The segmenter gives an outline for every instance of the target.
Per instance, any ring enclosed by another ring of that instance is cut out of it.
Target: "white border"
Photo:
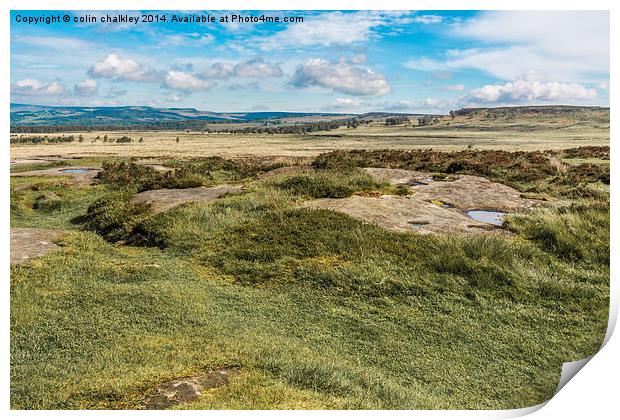
[[[595,0],[584,2],[569,0],[558,2],[546,0],[505,0],[501,1],[475,0],[423,0],[412,2],[401,0],[385,0],[380,2],[369,0],[306,0],[293,2],[280,0],[230,1],[204,1],[178,0],[172,3],[164,0],[135,0],[81,1],[59,0],[55,1],[35,0],[24,2],[5,0],[0,6],[3,10],[1,30],[2,35],[1,54],[5,77],[1,89],[2,99],[0,103],[2,125],[4,136],[5,156],[2,161],[0,188],[3,202],[0,235],[2,239],[2,261],[5,302],[1,310],[3,334],[1,377],[2,385],[1,404],[9,416],[83,417],[116,416],[121,412],[47,411],[29,412],[9,411],[9,290],[8,262],[9,258],[9,144],[8,140],[10,91],[9,78],[10,70],[9,53],[10,49],[9,14],[10,9],[102,10],[374,10],[611,10],[611,81],[610,88],[612,156],[611,162],[612,180],[612,197],[611,220],[617,220],[618,199],[615,190],[619,157],[615,144],[618,118],[616,95],[617,51],[620,34],[618,27],[618,2]],[[175,416],[231,418],[246,414],[261,418],[299,418],[309,416],[318,417],[371,418],[387,415],[403,418],[495,418],[514,417],[536,411],[531,417],[540,419],[557,418],[582,418],[586,416],[599,419],[617,417],[619,405],[617,391],[619,372],[618,354],[620,347],[617,335],[611,335],[618,313],[618,280],[613,278],[618,271],[618,258],[612,258],[611,264],[612,276],[610,322],[607,336],[608,342],[582,371],[545,405],[522,410],[492,411],[347,411],[282,412],[270,411],[233,412],[229,411],[193,412],[174,412]],[[173,414],[169,412],[124,412],[121,414],[139,417],[163,417]],[[618,254],[616,243],[619,232],[619,225],[611,224],[612,256]]]

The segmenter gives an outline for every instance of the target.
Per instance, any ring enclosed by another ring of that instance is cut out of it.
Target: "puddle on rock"
[[[91,171],[93,169],[83,168],[77,168],[73,169],[65,169],[60,171],[60,172],[67,173],[79,173],[77,174],[83,173],[87,173]]]
[[[470,210],[465,213],[470,217],[470,218],[479,222],[488,223],[496,226],[500,226],[503,224],[503,220],[507,213],[498,211],[480,210]]]

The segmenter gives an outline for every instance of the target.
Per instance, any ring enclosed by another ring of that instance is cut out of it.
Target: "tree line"
[[[10,133],[44,133],[67,132],[120,131],[183,131],[242,134],[254,133],[265,134],[302,134],[312,132],[333,130],[343,126],[355,128],[360,122],[356,119],[343,119],[341,120],[321,121],[292,124],[255,125],[246,127],[226,127],[226,123],[216,128],[208,126],[213,125],[213,121],[198,121],[194,120],[128,125],[29,125],[11,126]]]

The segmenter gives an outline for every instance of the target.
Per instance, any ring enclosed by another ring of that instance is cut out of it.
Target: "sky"
[[[609,106],[610,29],[608,12],[562,11],[549,12],[501,11],[264,11],[241,12],[221,11],[95,11],[11,11],[11,102],[56,106],[117,106],[188,107],[214,112],[269,111],[357,113],[375,111],[421,113],[444,113],[461,107],[560,104]],[[165,16],[167,22],[101,23],[100,18],[122,15],[140,19],[142,15]],[[231,15],[302,18],[304,22],[231,22]],[[189,17],[213,15],[217,22],[172,22],[172,17]],[[61,23],[28,23],[28,18],[48,17],[60,14]],[[85,22],[87,17],[98,19],[96,23]],[[70,22],[61,21],[66,14]],[[228,22],[219,21],[228,15]]]

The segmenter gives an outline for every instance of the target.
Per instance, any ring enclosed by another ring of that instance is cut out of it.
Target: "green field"
[[[173,170],[163,173],[121,158],[106,164],[93,185],[78,185],[61,176],[11,177],[11,227],[63,229],[59,250],[11,267],[11,407],[16,409],[145,408],[148,397],[164,382],[215,369],[239,369],[227,385],[205,391],[197,400],[171,408],[188,409],[506,409],[536,405],[550,398],[557,387],[562,363],[590,356],[600,348],[607,326],[609,295],[609,147],[547,152],[487,152],[465,147],[463,152],[378,151],[342,150],[300,160],[160,156],[157,161]],[[411,195],[409,188],[374,179],[359,169],[367,166],[409,169],[431,173],[438,179],[461,174],[481,176],[514,188],[543,204],[531,211],[507,216],[501,234],[423,234],[388,230],[335,211],[305,208],[302,204],[311,199],[380,195]],[[244,190],[204,203],[186,203],[160,214],[131,200],[137,192],[158,189],[221,185],[244,185]],[[110,158],[90,155],[83,165],[101,164]],[[27,167],[31,170],[59,167],[55,162]],[[373,126],[365,126],[365,135],[373,135]],[[28,146],[18,146],[21,156]]]

